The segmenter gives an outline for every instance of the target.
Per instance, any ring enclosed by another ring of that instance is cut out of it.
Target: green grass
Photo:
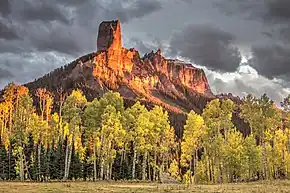
[[[9,193],[30,193],[55,192],[60,193],[65,192],[70,193],[74,192],[79,193],[89,192],[108,193],[122,192],[127,193],[142,193],[149,192],[153,193],[164,192],[180,192],[184,193],[195,192],[220,193],[218,192],[229,193],[279,193],[283,193],[290,192],[290,181],[269,181],[265,182],[243,183],[234,184],[212,185],[192,185],[170,184],[140,183],[118,182],[63,182],[41,183],[35,183],[29,182],[25,183],[19,182],[0,182],[0,192]]]

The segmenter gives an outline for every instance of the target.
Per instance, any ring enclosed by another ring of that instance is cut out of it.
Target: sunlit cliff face
[[[163,89],[172,89],[172,91],[176,90],[175,85],[177,85],[185,88],[192,92],[196,92],[202,94],[211,94],[211,93],[204,71],[196,68],[189,64],[174,60],[168,60],[163,57],[160,50],[146,54],[143,58],[140,58],[138,51],[134,49],[130,49],[122,48],[121,30],[120,21],[116,20],[117,21],[108,21],[100,23],[97,43],[98,53],[94,59],[94,64],[93,75],[101,79],[109,81],[112,85],[122,82],[130,83],[135,82],[138,86],[147,88],[148,89],[159,89],[163,87]],[[166,78],[169,84],[163,85],[161,79],[165,79]]]
[[[104,85],[106,88],[115,90],[121,93],[122,96],[129,98],[140,97],[159,105],[165,106],[175,112],[180,111],[179,105],[172,105],[168,104],[168,97],[174,100],[173,103],[178,103],[178,101],[183,101],[190,104],[191,98],[197,95],[202,95],[208,97],[213,97],[207,79],[203,70],[192,66],[191,64],[178,60],[167,59],[162,56],[160,48],[155,52],[146,53],[143,57],[140,57],[138,52],[135,48],[127,49],[122,47],[120,22],[118,21],[108,21],[100,23],[97,44],[98,51],[88,60],[82,62],[75,67],[73,71],[74,77],[84,76],[88,87],[102,89]]]

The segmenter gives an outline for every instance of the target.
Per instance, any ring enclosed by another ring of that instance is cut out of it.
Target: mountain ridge
[[[214,96],[210,89],[207,79],[203,70],[196,68],[192,65],[179,60],[167,59],[162,56],[160,48],[155,52],[147,53],[141,58],[138,51],[133,48],[127,49],[122,47],[120,20],[102,22],[99,27],[97,43],[98,51],[86,55],[81,57],[64,67],[57,69],[35,81],[25,84],[28,87],[34,89],[38,86],[45,86],[40,82],[48,82],[47,87],[62,87],[66,90],[73,87],[79,87],[75,84],[84,84],[80,87],[86,87],[93,90],[101,96],[107,89],[119,91],[123,97],[133,99],[141,96],[152,102],[159,104],[163,102],[159,100],[161,94],[176,100],[189,100],[189,98],[198,96],[208,98],[213,98]],[[58,81],[52,80],[48,80],[47,76],[53,76]],[[183,107],[176,104],[177,108],[174,111],[178,112]],[[189,105],[196,110],[201,108]],[[51,89],[47,88],[52,91],[58,88]],[[172,105],[168,108],[174,109]],[[167,106],[165,102],[162,106]]]
[[[126,106],[130,106],[138,100],[150,108],[155,105],[160,105],[169,112],[170,120],[173,126],[182,133],[183,126],[185,122],[186,113],[192,110],[201,114],[207,102],[217,97],[212,93],[206,76],[203,70],[195,67],[191,64],[179,60],[169,59],[163,57],[160,49],[147,53],[142,58],[137,50],[133,48],[127,49],[122,47],[120,20],[118,20],[100,22],[97,43],[97,51],[83,56],[64,66],[55,70],[36,80],[24,85],[34,94],[37,88],[46,88],[55,95],[56,101],[60,100],[57,91],[62,90],[67,93],[77,88],[83,91],[88,100],[92,100],[93,98],[100,97],[109,90],[118,91],[124,99]]]

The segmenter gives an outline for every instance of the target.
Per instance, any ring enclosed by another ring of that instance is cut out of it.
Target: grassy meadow
[[[140,183],[118,182],[62,182],[40,183],[33,183],[29,182],[25,183],[19,182],[0,182],[0,192],[7,193],[30,193],[55,192],[59,193],[66,192],[70,193],[74,192],[79,193],[88,192],[109,193],[122,192],[126,193],[169,192],[182,192],[186,193],[193,192],[224,193],[267,193],[283,193],[290,192],[290,181],[268,181],[264,182],[260,182],[244,183],[233,184],[211,185],[195,185],[173,184]]]

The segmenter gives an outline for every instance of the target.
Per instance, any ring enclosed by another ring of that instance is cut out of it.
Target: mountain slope
[[[155,104],[162,106],[170,112],[172,122],[175,127],[182,127],[184,120],[184,113],[193,110],[200,113],[207,102],[215,97],[211,91],[206,77],[203,70],[196,68],[192,65],[178,60],[167,59],[163,57],[160,50],[146,54],[141,58],[137,50],[133,48],[127,49],[122,47],[121,31],[120,22],[118,21],[105,21],[100,24],[99,29],[97,43],[98,51],[84,56],[59,69],[57,69],[33,82],[31,82],[25,85],[33,92],[40,87],[46,88],[57,95],[56,91],[62,88],[65,92],[69,92],[77,87],[82,90],[89,100],[103,95],[106,91],[111,90],[120,92],[124,99],[127,106],[129,106],[137,100],[139,100],[148,106]],[[176,121],[178,118],[183,121]]]

